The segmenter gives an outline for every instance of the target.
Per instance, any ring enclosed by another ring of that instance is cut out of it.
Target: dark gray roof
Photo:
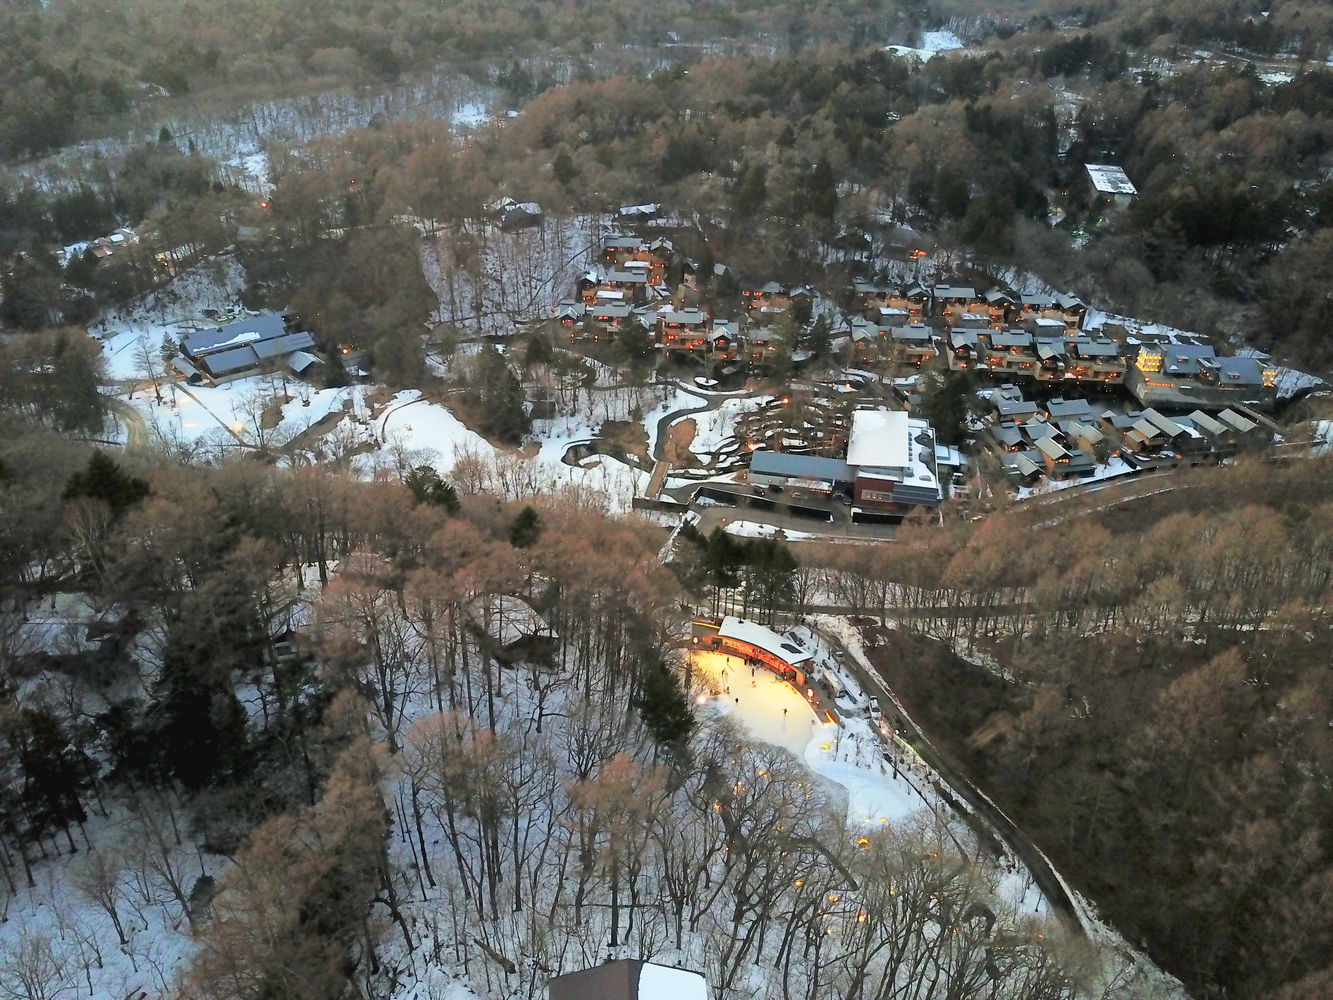
[[[1070,350],[1078,356],[1086,358],[1101,357],[1114,357],[1119,355],[1119,349],[1116,343],[1108,339],[1073,338],[1069,342]]]
[[[252,317],[247,317],[220,328],[196,331],[183,338],[181,344],[183,352],[191,357],[197,358],[212,352],[232,349],[243,344],[252,344],[256,342],[282,336],[285,332],[285,323],[283,317],[275,312]]]
[[[306,331],[299,331],[278,337],[244,344],[240,346],[207,354],[198,360],[212,377],[219,378],[260,366],[263,362],[287,356],[299,351],[304,351],[314,347],[314,337]]]
[[[992,404],[999,415],[1004,418],[1035,415],[1039,410],[1038,403],[1022,400],[992,399]]]
[[[751,470],[757,474],[821,480],[835,482],[852,482],[855,478],[854,470],[842,460],[806,455],[773,452],[765,450],[753,452],[751,459]]]
[[[211,354],[201,359],[201,363],[214,378],[221,377],[250,369],[259,365],[259,359],[252,347],[248,345]]]
[[[945,284],[936,284],[933,289],[933,296],[938,299],[947,299],[969,301],[977,298],[975,288],[968,286],[952,286]]]
[[[312,334],[304,331],[298,331],[268,340],[259,341],[251,345],[259,360],[265,360],[292,353],[299,350],[307,350],[314,347],[315,343]]]
[[[1034,342],[1031,334],[1024,331],[994,331],[986,335],[992,347],[1028,347]]]
[[[1065,399],[1057,397],[1047,401],[1046,410],[1051,420],[1092,418],[1093,414],[1092,405],[1085,399]]]
[[[1215,359],[1217,370],[1216,378],[1219,384],[1230,385],[1262,386],[1265,363],[1255,358],[1247,357],[1220,357]]]
[[[939,487],[926,487],[895,483],[892,490],[892,496],[893,502],[906,505],[921,505],[932,506],[938,504],[941,499]]]
[[[913,324],[896,328],[892,332],[892,339],[896,341],[920,343],[930,343],[932,332],[931,328],[921,324]]]
[[[1174,375],[1193,375],[1198,373],[1200,361],[1215,358],[1215,351],[1211,345],[1163,343],[1156,346],[1163,356],[1162,369],[1163,374]]]

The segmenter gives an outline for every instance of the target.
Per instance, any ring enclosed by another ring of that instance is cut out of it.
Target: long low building
[[[799,686],[805,684],[808,668],[813,659],[813,655],[798,644],[755,622],[728,615],[718,624],[706,621],[694,621],[694,642],[703,647],[715,649],[758,662],[781,677]]]
[[[201,372],[216,382],[238,377],[267,365],[284,365],[299,372],[318,360],[309,352],[316,346],[313,336],[305,331],[288,331],[284,317],[276,312],[242,319],[223,327],[192,332],[180,339],[181,355],[185,362],[176,364],[177,369],[188,377]]]
[[[817,492],[830,493],[840,488],[849,488],[855,481],[855,472],[845,461],[815,456],[758,450],[752,454],[748,477],[751,486],[772,486],[802,488]]]

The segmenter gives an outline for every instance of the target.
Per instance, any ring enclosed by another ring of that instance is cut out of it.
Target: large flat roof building
[[[935,507],[942,501],[943,493],[937,470],[935,432],[926,420],[909,416],[905,411],[860,410],[853,413],[849,441],[847,464],[855,469],[856,475],[853,488],[854,513],[900,514],[915,506]]]
[[[1137,194],[1137,190],[1121,167],[1107,164],[1086,164],[1085,168],[1092,188],[1097,195],[1111,199],[1118,206],[1126,208]]]

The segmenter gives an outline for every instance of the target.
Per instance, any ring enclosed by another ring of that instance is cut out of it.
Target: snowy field
[[[367,473],[392,461],[395,455],[404,455],[411,466],[424,462],[451,479],[464,493],[492,490],[518,500],[560,493],[617,514],[630,510],[635,493],[645,488],[650,474],[607,455],[594,455],[575,467],[561,461],[571,445],[588,441],[592,430],[582,423],[539,439],[538,452],[530,458],[516,451],[497,449],[481,435],[469,429],[443,405],[423,400],[418,389],[399,392],[376,420],[375,435],[381,450],[361,458],[360,467]]]

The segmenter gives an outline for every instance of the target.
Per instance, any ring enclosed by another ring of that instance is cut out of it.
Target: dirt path
[[[106,401],[107,409],[118,417],[125,425],[127,432],[126,449],[135,449],[148,447],[149,437],[146,422],[141,412],[126,401],[117,397],[107,396]]]
[[[686,467],[695,463],[689,449],[697,433],[697,425],[693,417],[686,417],[670,425],[668,437],[663,450],[664,459],[677,467]]]

